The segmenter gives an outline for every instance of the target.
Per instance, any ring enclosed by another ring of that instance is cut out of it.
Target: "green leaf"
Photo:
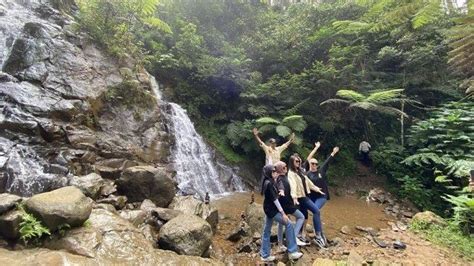
[[[279,125],[276,127],[276,131],[278,135],[282,137],[286,137],[290,135],[292,132],[292,130],[288,127],[283,125]]]
[[[269,117],[263,117],[258,119],[257,118],[256,123],[261,124],[276,124],[276,125],[280,124],[280,121],[277,120],[273,118]]]

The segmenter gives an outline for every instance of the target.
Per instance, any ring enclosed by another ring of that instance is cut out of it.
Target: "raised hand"
[[[253,133],[254,135],[258,135],[259,132],[257,128],[253,128]]]
[[[321,145],[321,143],[319,141],[315,143],[315,148],[319,148]]]
[[[339,147],[334,147],[333,150],[334,155],[335,154],[339,152]]]

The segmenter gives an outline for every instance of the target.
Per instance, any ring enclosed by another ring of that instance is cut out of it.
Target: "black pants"
[[[366,165],[367,166],[371,165],[370,164],[370,159],[368,150],[367,152],[361,151],[361,157],[362,157],[361,159],[362,163]]]

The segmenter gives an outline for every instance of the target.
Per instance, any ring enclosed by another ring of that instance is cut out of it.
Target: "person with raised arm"
[[[266,155],[265,164],[273,164],[279,161],[281,157],[281,153],[288,148],[290,144],[294,141],[295,135],[296,134],[292,133],[288,141],[281,145],[282,146],[277,146],[276,140],[274,138],[270,138],[268,141],[269,145],[267,145],[261,140],[259,136],[259,132],[257,128],[254,128],[253,131],[254,136],[257,142],[261,148],[262,148]]]
[[[317,218],[319,215],[319,210],[314,203],[310,200],[309,195],[311,191],[317,192],[323,194],[324,193],[318,186],[314,185],[312,181],[306,176],[301,166],[301,160],[299,156],[291,155],[289,161],[289,166],[288,179],[290,186],[290,194],[293,201],[295,205],[299,205],[300,210],[310,210],[313,214],[313,225],[316,233],[320,227],[317,223],[321,221]],[[303,242],[307,242],[301,239]]]
[[[299,259],[303,254],[298,251],[298,247],[296,243],[296,238],[292,222],[289,219],[279,201],[278,197],[278,192],[276,186],[277,180],[279,175],[273,165],[267,165],[263,167],[262,176],[263,181],[261,187],[261,193],[264,197],[263,207],[265,216],[264,226],[262,236],[262,242],[260,250],[260,254],[262,262],[270,262],[276,260],[275,256],[271,256],[271,245],[270,241],[271,229],[274,220],[286,227],[286,234],[288,257],[292,260]]]
[[[305,165],[305,169],[309,165],[309,169],[306,174],[309,178],[313,184],[321,188],[324,193],[320,193],[312,191],[309,195],[310,200],[312,201],[318,210],[317,215],[313,215],[313,219],[319,220],[316,222],[317,226],[315,229],[315,237],[314,242],[318,247],[323,248],[327,246],[327,240],[323,232],[321,219],[320,214],[321,209],[325,205],[326,201],[330,199],[328,187],[327,172],[329,165],[333,160],[335,155],[339,152],[339,147],[334,147],[329,157],[319,166],[318,160],[313,157],[320,146],[320,142],[316,142],[314,148],[308,156]],[[307,216],[307,211],[303,210],[303,214]],[[305,228],[303,225],[303,231]],[[304,232],[301,234],[304,235]]]

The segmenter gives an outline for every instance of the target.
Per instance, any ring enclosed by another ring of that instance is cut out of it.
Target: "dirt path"
[[[311,265],[318,258],[347,261],[350,256],[352,261],[356,252],[368,263],[378,262],[393,263],[408,265],[474,265],[474,262],[469,262],[459,257],[451,251],[432,244],[406,229],[406,225],[393,216],[387,214],[387,204],[369,203],[357,197],[360,191],[369,191],[374,185],[379,187],[386,183],[384,179],[373,174],[366,168],[361,166],[358,175],[351,178],[353,182],[339,183],[337,197],[334,192],[333,197],[322,210],[323,227],[327,236],[333,243],[329,248],[320,250],[313,245],[301,249],[305,255],[301,261],[302,265]],[[256,250],[249,253],[237,253],[237,248],[242,241],[238,243],[234,243],[225,239],[230,232],[237,227],[241,220],[240,216],[250,201],[250,193],[237,193],[221,199],[214,202],[219,210],[221,218],[218,231],[213,240],[214,256],[226,262],[231,262],[236,265],[254,265],[259,263],[259,256]],[[370,234],[356,229],[357,226],[373,228],[377,233],[376,237],[386,243],[388,247],[382,248],[377,245]],[[399,240],[407,245],[407,249],[401,250],[393,249],[393,242]],[[344,225],[351,231],[346,234],[340,231]],[[285,261],[283,254],[276,254],[280,261]],[[257,195],[256,202],[261,203],[262,199]],[[399,226],[394,225],[398,222]]]

